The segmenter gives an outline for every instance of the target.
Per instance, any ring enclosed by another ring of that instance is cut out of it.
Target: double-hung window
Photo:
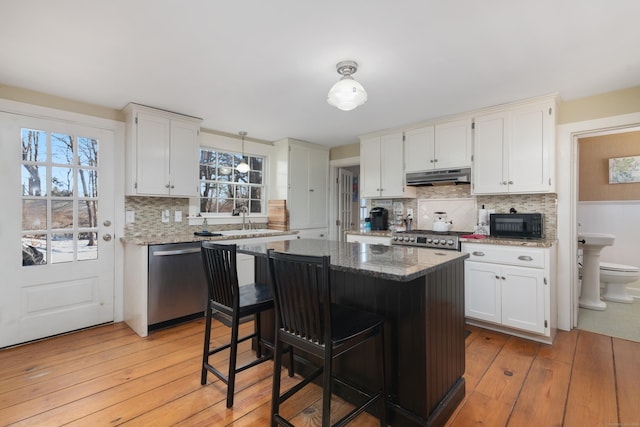
[[[250,165],[250,170],[245,173],[238,172],[237,166],[243,159],[243,154],[220,150],[209,147],[201,147],[199,167],[200,183],[199,209],[201,214],[215,214],[220,213],[229,214],[235,211],[245,208],[247,213],[265,213],[264,189],[265,157],[254,155],[244,155],[244,161]]]

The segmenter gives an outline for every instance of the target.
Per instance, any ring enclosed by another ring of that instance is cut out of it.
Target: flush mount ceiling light
[[[247,163],[244,158],[244,141],[245,137],[247,134],[247,132],[242,131],[238,133],[242,138],[242,159],[240,163],[236,166],[236,170],[241,173],[245,173],[249,172],[250,168],[250,167]]]
[[[328,94],[327,101],[330,105],[334,106],[343,111],[350,111],[363,104],[367,101],[367,94],[361,84],[354,80],[352,76],[357,70],[358,64],[354,61],[340,61],[336,66],[337,72],[343,76],[330,90]]]

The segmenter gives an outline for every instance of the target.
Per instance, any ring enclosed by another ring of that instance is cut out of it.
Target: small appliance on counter
[[[388,210],[385,208],[379,207],[375,207],[371,209],[369,217],[370,217],[371,231],[385,230],[389,229],[388,228]]]
[[[490,235],[493,237],[503,237],[529,239],[540,239],[544,238],[543,225],[543,215],[540,213],[517,213],[512,207],[512,213],[494,213],[490,214]]]

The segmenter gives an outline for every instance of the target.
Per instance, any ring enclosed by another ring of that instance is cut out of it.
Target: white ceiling
[[[132,101],[203,118],[203,127],[231,133],[246,130],[251,137],[269,140],[291,137],[331,146],[355,143],[359,134],[408,125],[428,119],[556,92],[565,100],[640,85],[640,0],[321,0],[230,0],[0,0],[0,83],[117,109]],[[326,104],[327,91],[339,79],[335,64],[348,58],[361,64],[355,76],[370,94],[368,103],[347,113]]]

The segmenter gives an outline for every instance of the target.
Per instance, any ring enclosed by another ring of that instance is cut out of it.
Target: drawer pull
[[[479,251],[475,251],[471,253],[473,254],[471,255],[478,256],[485,256],[484,252]]]
[[[519,260],[526,261],[531,261],[534,259],[530,256],[522,255],[518,257]]]

